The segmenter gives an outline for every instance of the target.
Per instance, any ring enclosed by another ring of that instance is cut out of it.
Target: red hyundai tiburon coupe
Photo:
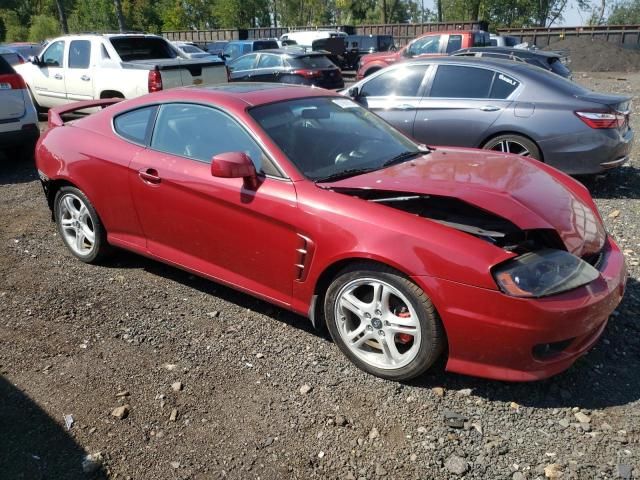
[[[596,342],[623,294],[626,272],[623,256],[608,232],[586,188],[568,176],[531,159],[482,150],[427,147],[414,142],[353,101],[322,89],[269,84],[235,84],[215,87],[173,89],[126,101],[108,100],[83,102],[50,110],[49,128],[37,146],[37,167],[61,237],[73,255],[86,262],[96,262],[115,245],[237,288],[310,318],[315,326],[325,325],[344,354],[361,369],[386,379],[405,380],[423,373],[447,349],[447,370],[489,378],[519,381],[541,379],[563,371]],[[107,107],[97,113],[63,124],[60,114],[96,106]]]

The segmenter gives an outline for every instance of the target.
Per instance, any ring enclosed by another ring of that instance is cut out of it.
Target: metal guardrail
[[[577,37],[588,37],[609,42],[614,43],[624,48],[635,49],[640,49],[640,25],[612,25],[610,26],[593,26],[530,28],[514,28],[498,29],[498,33],[506,35],[513,35],[521,37],[522,41],[532,43],[540,47],[544,47],[555,42],[568,38]]]
[[[186,30],[182,31],[165,31],[161,34],[170,40],[201,42],[220,40],[240,40],[264,38],[277,38],[285,33],[302,30],[336,30],[343,31],[348,34],[365,35],[392,35],[395,39],[396,45],[401,46],[418,36],[428,32],[455,30],[488,30],[488,23],[483,21],[476,22],[466,21],[460,22],[425,23],[417,24],[378,24],[354,26],[343,25],[304,26],[282,27],[272,27],[241,29]]]

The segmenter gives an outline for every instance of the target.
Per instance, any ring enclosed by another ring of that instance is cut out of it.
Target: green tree
[[[96,32],[115,31],[118,27],[114,6],[112,0],[77,0],[76,5],[68,19],[70,31],[75,32]]]
[[[61,29],[59,22],[52,16],[43,14],[32,17],[31,21],[31,25],[29,29],[28,36],[29,41],[34,42],[39,42],[60,35]]]
[[[28,36],[28,29],[20,20],[16,11],[10,10],[0,10],[0,17],[1,17],[5,27],[5,42],[26,41]]]
[[[640,0],[623,0],[623,1],[616,3],[613,7],[607,19],[607,23],[611,25],[637,24],[640,23]]]

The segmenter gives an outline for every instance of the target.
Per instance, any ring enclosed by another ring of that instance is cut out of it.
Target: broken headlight
[[[588,263],[573,255],[563,250],[546,249],[534,252],[530,252],[508,261],[496,268],[493,273],[496,281],[501,290],[506,294],[517,297],[542,297],[567,291],[588,284],[599,277],[599,272]]]

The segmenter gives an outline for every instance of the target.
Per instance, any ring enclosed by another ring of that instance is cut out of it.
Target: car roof
[[[511,47],[497,47],[472,47],[460,50],[453,53],[454,55],[459,52],[491,52],[496,53],[511,54],[522,57],[532,57],[539,56],[557,58],[561,56],[558,52],[551,51],[522,49]]]
[[[285,55],[291,57],[317,56],[324,56],[328,53],[324,51],[304,51],[297,49],[280,48],[276,49],[266,49],[251,53],[270,53],[280,55]]]
[[[227,42],[230,44],[250,44],[258,42],[276,42],[277,44],[277,40],[272,38],[264,38],[262,39],[241,40],[234,40]]]
[[[174,88],[154,93],[153,96],[156,101],[188,101],[224,103],[231,104],[240,109],[298,98],[333,96],[345,98],[335,92],[316,87],[300,86],[277,83],[243,82],[235,82],[233,83],[203,86],[191,86]],[[148,96],[138,98],[144,98]]]
[[[510,70],[522,72],[534,72],[542,69],[523,62],[515,62],[511,60],[499,58],[483,57],[451,56],[444,56],[440,57],[420,58],[395,64],[399,67],[403,65],[427,63],[441,63],[448,64],[471,65],[490,67],[505,70]]]

